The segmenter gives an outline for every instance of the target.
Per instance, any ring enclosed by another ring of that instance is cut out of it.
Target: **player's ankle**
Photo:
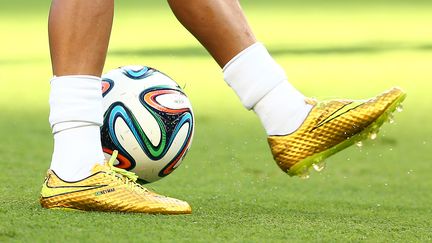
[[[75,181],[83,179],[91,175],[92,169],[96,163],[102,164],[104,161],[104,157],[101,144],[99,126],[93,124],[89,124],[86,126],[82,126],[63,130],[54,134],[54,150],[50,168],[62,179],[68,181]]]
[[[312,106],[305,103],[305,97],[287,81],[287,77],[284,71],[275,61],[270,55],[266,48],[260,43],[255,43],[238,54],[224,67],[224,77],[226,81],[239,97],[243,105],[248,109],[253,109],[259,117],[268,135],[282,135],[290,133],[296,130],[302,123],[310,110]]]
[[[304,96],[287,82],[283,82],[276,87],[265,96],[255,105],[253,109],[260,119],[268,135],[284,135],[292,133],[299,128],[306,118],[313,106],[307,103]]]
[[[238,54],[231,60],[226,65],[223,69],[224,74],[224,78],[227,83],[236,93],[245,107],[250,110],[270,91],[281,83],[287,80],[284,70],[275,62],[263,44],[259,43],[255,43]]]
[[[89,176],[95,163],[103,163],[104,158],[101,144],[99,127],[102,123],[103,112],[102,109],[102,102],[101,79],[98,77],[83,75],[68,76],[56,77],[51,80],[50,105],[50,122],[53,129],[54,139],[54,150],[52,159],[51,168],[57,173],[59,177],[65,180],[79,180]]]

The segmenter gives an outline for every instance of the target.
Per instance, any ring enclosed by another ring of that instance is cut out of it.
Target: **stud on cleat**
[[[403,106],[404,105],[400,104],[396,107],[396,111],[398,112],[402,112],[403,110]]]
[[[318,172],[320,172],[325,169],[326,165],[327,164],[323,161],[322,161],[318,163],[316,163],[312,165],[314,170]]]
[[[302,179],[309,179],[310,175],[309,176],[309,171],[307,167],[305,167],[299,172],[298,176]]]
[[[391,124],[393,124],[395,122],[394,119],[393,115],[391,113],[388,118],[388,122]]]

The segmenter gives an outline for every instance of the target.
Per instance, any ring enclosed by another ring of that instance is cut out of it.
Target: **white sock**
[[[288,82],[284,71],[274,60],[270,55],[265,47],[260,43],[255,43],[238,54],[230,61],[226,65],[223,69],[225,82],[237,93],[243,105],[248,109],[253,109],[259,117],[268,135],[285,135],[293,132],[300,127],[312,108],[312,105],[306,103],[303,95]]]
[[[103,119],[101,79],[98,77],[83,75],[75,75],[71,76],[54,77],[51,81],[50,104],[50,123],[53,130],[54,138],[54,150],[50,168],[62,179],[68,181],[75,181],[83,179],[91,174],[91,169],[98,163],[102,164],[104,161],[100,137],[100,127]]]

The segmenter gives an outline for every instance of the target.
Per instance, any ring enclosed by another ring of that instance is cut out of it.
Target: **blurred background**
[[[311,233],[323,240],[341,239],[354,240],[366,239],[431,240],[430,228],[432,173],[432,115],[431,111],[432,69],[432,1],[428,0],[325,0],[291,0],[241,1],[242,5],[258,39],[266,45],[275,58],[285,69],[291,83],[308,96],[324,99],[341,97],[354,98],[369,98],[393,86],[400,86],[408,92],[404,112],[396,115],[396,123],[383,128],[377,140],[367,142],[362,149],[351,148],[331,158],[325,173],[312,175],[311,180],[290,179],[275,166],[267,147],[265,134],[254,114],[245,110],[235,95],[223,81],[220,69],[198,42],[177,22],[165,1],[133,0],[116,1],[115,19],[105,71],[128,64],[141,64],[157,68],[171,76],[183,87],[190,98],[196,115],[197,127],[193,145],[183,165],[169,177],[149,186],[168,194],[189,200],[197,211],[191,218],[169,220],[119,216],[105,216],[139,224],[161,222],[170,226],[172,230],[157,234],[173,236],[176,232],[193,238],[193,231],[206,232],[204,239],[260,239],[264,235],[269,239],[280,240],[287,236],[287,229],[295,229],[306,234],[293,239],[303,240]],[[0,237],[36,237],[36,233],[26,219],[29,214],[41,221],[48,218],[63,219],[63,214],[46,215],[39,207],[36,201],[45,171],[49,165],[52,143],[48,119],[48,96],[51,71],[47,38],[47,20],[50,0],[0,0],[0,136],[0,165],[4,173],[0,178],[0,183],[8,183],[10,187],[0,187],[0,219],[16,218],[10,225],[0,224]],[[76,222],[95,220],[92,216],[76,216]],[[19,224],[26,234],[10,229]],[[101,229],[106,237],[119,237]],[[309,227],[319,227],[322,232],[312,232]],[[220,228],[220,232],[209,230],[216,225]],[[43,227],[40,232],[51,232]]]

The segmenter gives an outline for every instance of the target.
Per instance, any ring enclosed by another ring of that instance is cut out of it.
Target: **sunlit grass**
[[[245,2],[245,9],[260,40],[264,42],[287,72],[291,82],[305,94],[322,99],[338,97],[364,98],[372,96],[392,86],[402,86],[408,93],[404,112],[396,115],[396,125],[386,124],[376,141],[367,141],[362,149],[350,148],[328,160],[328,169],[322,174],[313,173],[311,180],[304,181],[284,175],[275,165],[267,148],[265,134],[253,113],[245,110],[235,95],[223,81],[220,69],[193,37],[175,20],[165,2],[133,1],[119,1],[105,70],[128,64],[144,64],[160,69],[171,76],[183,86],[192,101],[197,121],[197,129],[192,148],[182,166],[170,176],[149,186],[160,192],[188,200],[195,210],[193,215],[186,217],[170,217],[139,215],[53,212],[41,209],[37,202],[40,185],[51,156],[52,142],[47,118],[49,82],[51,76],[46,27],[48,1],[30,2],[28,8],[19,0],[0,9],[0,102],[3,112],[0,116],[0,145],[2,173],[0,177],[0,241],[91,241],[256,241],[394,241],[407,242],[432,240],[430,207],[432,130],[430,110],[432,82],[431,62],[432,58],[431,5],[426,1],[366,1],[362,4],[350,4],[345,1],[332,2],[312,1],[308,4],[291,1]]]

